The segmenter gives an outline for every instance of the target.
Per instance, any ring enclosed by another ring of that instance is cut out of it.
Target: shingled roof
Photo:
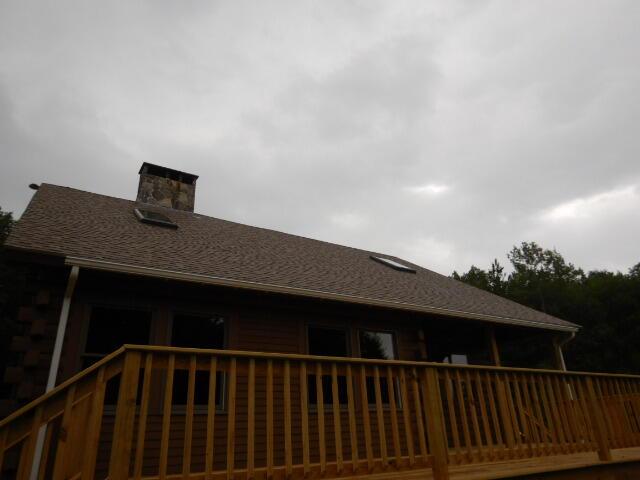
[[[150,207],[169,217],[180,228],[172,229],[141,223],[134,213],[136,202],[43,183],[5,244],[9,248],[55,255],[78,261],[89,260],[95,265],[115,265],[171,278],[194,278],[238,286],[343,300],[460,317],[570,331],[578,329],[576,325],[465,284],[395,257],[232,222],[194,213],[158,207]],[[372,255],[386,257],[413,267],[417,273],[397,271],[371,259]]]

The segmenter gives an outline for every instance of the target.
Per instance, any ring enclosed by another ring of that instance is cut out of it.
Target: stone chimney
[[[138,202],[192,212],[194,211],[195,193],[196,180],[199,176],[144,162],[139,172],[140,177],[137,198]]]

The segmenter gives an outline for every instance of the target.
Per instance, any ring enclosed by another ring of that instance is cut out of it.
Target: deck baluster
[[[309,423],[308,400],[308,383],[306,362],[301,362],[299,371],[300,375],[300,390],[301,412],[302,434],[303,460],[303,470],[305,477],[310,473],[310,466]]]
[[[290,378],[290,360],[285,360],[283,368],[283,388],[284,410],[284,426],[285,444],[284,448],[285,460],[285,474],[286,478],[290,478],[292,474],[292,423]]]
[[[319,448],[320,472],[323,476],[326,472],[326,454],[325,431],[324,395],[323,388],[322,365],[319,361],[316,365],[316,402],[318,430]]]
[[[237,361],[236,357],[231,357],[229,362],[228,385],[227,423],[227,442],[226,446],[227,450],[226,462],[227,480],[231,480],[233,478],[235,467],[235,445],[236,401]]]
[[[351,364],[347,364],[346,369],[347,394],[349,425],[350,441],[351,454],[352,470],[354,474],[357,472],[359,463],[358,452],[358,438],[354,402],[354,395],[352,369]]]
[[[392,368],[387,365],[386,372],[387,393],[389,400],[389,409],[392,431],[392,438],[394,449],[394,463],[397,469],[401,466],[402,456],[400,444],[399,429],[397,417],[397,406],[395,396],[395,382]]]
[[[216,407],[217,369],[217,358],[213,355],[210,360],[209,373],[209,387],[207,407],[207,426],[205,452],[205,480],[211,480],[212,476],[215,448],[215,421]]]
[[[373,457],[372,440],[370,420],[369,409],[369,404],[366,378],[366,369],[364,364],[360,364],[360,383],[361,405],[363,420],[364,435],[367,460],[367,470],[370,474],[374,467]]]
[[[332,400],[333,420],[335,444],[337,474],[341,474],[344,468],[343,461],[342,435],[341,426],[341,416],[338,385],[337,367],[335,363],[332,363],[331,368],[331,380]]]
[[[134,464],[134,479],[140,479],[142,475],[143,460],[147,421],[150,393],[153,358],[153,353],[148,353],[145,358],[144,375],[141,398],[140,410],[138,424],[137,439],[136,454]],[[85,476],[84,478],[89,478]]]
[[[139,378],[141,359],[140,352],[132,351],[125,354],[124,365],[120,381],[119,392],[116,410],[115,422],[109,467],[109,480],[126,480],[129,476],[130,459],[133,446],[133,434],[136,406],[136,401]]]
[[[249,369],[247,383],[247,479],[253,479],[255,474],[255,460],[254,456],[255,446],[255,359],[251,358],[249,361]]]
[[[434,480],[449,480],[448,461],[448,444],[446,434],[444,427],[444,418],[442,408],[442,399],[440,391],[439,378],[437,369],[433,367],[426,367],[424,370],[425,386],[425,404],[429,413],[426,419],[429,443],[429,447],[432,457],[432,468]]]

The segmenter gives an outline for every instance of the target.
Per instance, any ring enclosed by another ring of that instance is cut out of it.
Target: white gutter
[[[578,327],[558,325],[486,314],[467,312],[450,309],[387,300],[308,289],[248,281],[168,270],[76,257],[66,257],[65,264],[84,268],[182,281],[278,293],[332,300],[418,312],[481,320],[497,323],[526,326],[568,332],[577,332]]]
[[[60,314],[59,322],[53,351],[45,393],[51,391],[55,386],[57,375],[59,368],[62,350],[69,314],[71,301],[78,277],[79,273],[79,266],[72,266],[67,285]],[[30,476],[30,480],[37,480],[43,450],[46,431],[46,425],[42,425],[38,433]]]

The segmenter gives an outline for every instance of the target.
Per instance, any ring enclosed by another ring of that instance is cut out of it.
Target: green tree
[[[507,254],[513,270],[506,277],[497,261],[486,271],[473,265],[465,274],[452,273],[454,278],[503,296],[522,304],[575,323],[582,327],[575,340],[567,345],[565,355],[570,368],[580,370],[640,373],[640,351],[637,347],[640,343],[640,263],[630,268],[628,274],[600,271],[585,272],[566,261],[562,255],[554,249],[545,249],[534,242],[523,242],[520,246],[516,246]]]
[[[9,310],[11,309],[10,300],[13,296],[16,284],[15,279],[16,272],[7,264],[6,255],[4,244],[15,223],[11,212],[5,212],[0,208],[0,397],[6,396],[3,390],[7,387],[1,383],[4,376],[4,371],[8,358],[9,344],[14,333],[15,329],[14,315]]]

